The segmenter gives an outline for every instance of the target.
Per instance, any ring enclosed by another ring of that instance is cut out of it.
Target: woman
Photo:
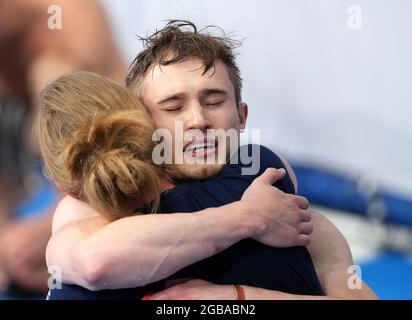
[[[132,94],[112,81],[91,73],[82,72],[63,76],[46,87],[41,96],[39,112],[37,116],[35,127],[40,149],[45,163],[47,175],[66,193],[85,201],[112,220],[145,211],[156,212],[159,203],[161,178],[165,184],[167,175],[164,168],[154,165],[151,157],[154,144],[152,140],[154,125],[152,120],[144,108]]]

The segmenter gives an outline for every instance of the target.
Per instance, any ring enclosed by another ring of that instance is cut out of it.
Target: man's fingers
[[[272,185],[277,181],[281,179],[285,176],[286,172],[286,170],[282,168],[278,169],[274,168],[267,168],[259,177],[254,180],[259,182]]]
[[[312,211],[310,210],[301,210],[300,213],[300,218],[302,222],[307,222],[311,221],[312,217]]]
[[[299,234],[297,238],[296,245],[297,246],[308,246],[310,243],[310,236],[306,234]]]
[[[312,234],[313,230],[313,224],[309,222],[305,222],[301,224],[300,229],[300,233],[303,234],[308,235]]]
[[[295,196],[295,199],[296,203],[299,207],[300,208],[305,210],[308,209],[310,204],[308,200],[304,197],[300,196]]]

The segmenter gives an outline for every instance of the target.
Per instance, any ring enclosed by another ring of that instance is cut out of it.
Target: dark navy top
[[[309,253],[305,247],[275,248],[260,243],[252,239],[244,239],[212,257],[202,260],[183,269],[166,279],[193,278],[206,280],[218,284],[231,284],[235,283],[296,294],[322,295],[323,292],[319,282]],[[241,199],[243,193],[256,177],[269,167],[284,168],[283,162],[270,150],[262,146],[258,147],[260,156],[260,167],[257,173],[250,175],[244,175],[241,170],[250,166],[242,163],[238,153],[233,156],[230,163],[226,164],[218,176],[206,181],[197,181],[179,184],[172,189],[162,194],[161,213],[186,212],[194,212],[208,208],[221,206]],[[50,291],[49,299],[140,299],[146,292],[161,290],[165,281],[161,281],[144,287],[131,289],[107,290],[92,292],[78,286],[64,284],[62,289],[55,289]],[[283,179],[274,185],[286,193],[294,193],[294,187],[290,178],[287,174]],[[252,145],[240,147],[242,151],[247,150],[251,155]],[[235,158],[238,163],[233,163]],[[257,160],[253,159],[255,165]]]

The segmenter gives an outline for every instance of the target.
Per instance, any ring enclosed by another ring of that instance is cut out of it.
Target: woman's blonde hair
[[[159,176],[162,170],[152,162],[152,152],[154,145],[152,138],[154,123],[144,107],[132,92],[101,76],[87,72],[78,72],[62,76],[47,86],[42,92],[39,103],[39,110],[35,124],[35,133],[45,164],[47,175],[70,193],[74,194],[111,218],[115,219],[134,214],[137,208],[148,207],[150,212],[156,212],[160,195]]]

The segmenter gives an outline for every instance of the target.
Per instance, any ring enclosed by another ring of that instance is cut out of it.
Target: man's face
[[[154,120],[157,129],[167,129],[172,135],[171,145],[173,156],[172,173],[174,178],[183,180],[192,179],[208,179],[218,174],[224,165],[221,160],[227,161],[230,156],[229,152],[230,144],[221,143],[219,139],[214,138],[206,132],[211,129],[236,130],[237,136],[240,129],[244,129],[247,116],[247,105],[243,103],[238,107],[235,101],[234,89],[225,65],[219,60],[215,62],[215,67],[210,69],[206,74],[202,74],[204,70],[202,62],[196,59],[190,59],[166,66],[156,66],[149,71],[142,82],[141,93],[142,100]],[[176,130],[176,124],[182,126],[184,139],[180,130]],[[198,160],[215,158],[214,163]],[[177,164],[175,159],[185,159],[182,164]],[[188,140],[187,135],[195,135],[193,139]]]

